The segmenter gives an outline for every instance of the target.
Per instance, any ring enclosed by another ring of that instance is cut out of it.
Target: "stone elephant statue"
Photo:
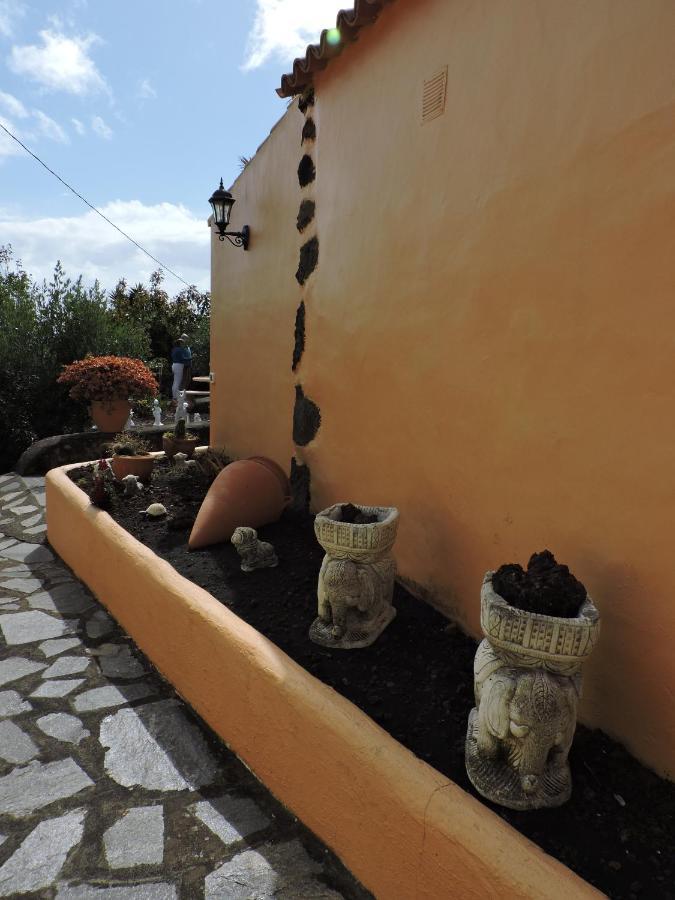
[[[348,559],[339,559],[325,555],[319,575],[318,606],[318,616],[320,621],[331,630],[332,638],[337,641],[343,638],[361,641],[376,624],[380,625],[384,614],[390,618],[392,613],[391,599],[395,574],[395,562],[391,557],[372,563],[358,563]]]
[[[553,674],[540,667],[511,667],[498,657],[488,641],[484,639],[477,652],[474,665],[474,681],[477,715],[475,722],[476,753],[484,759],[493,760],[502,759],[517,774],[523,794],[532,798],[538,793],[544,794],[554,782],[559,790],[570,781],[567,759],[575,731],[578,693],[574,678]]]

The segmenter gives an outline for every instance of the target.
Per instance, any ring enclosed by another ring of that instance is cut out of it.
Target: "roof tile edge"
[[[355,41],[361,28],[373,23],[378,17],[383,8],[395,0],[355,0],[353,10],[339,10],[335,26],[340,32],[341,39],[337,46],[328,42],[329,29],[324,29],[321,34],[319,44],[309,44],[304,57],[295,58],[292,72],[283,75],[277,93],[281,97],[291,97],[302,92],[312,83],[314,72],[322,70],[331,59],[339,55],[347,44]]]

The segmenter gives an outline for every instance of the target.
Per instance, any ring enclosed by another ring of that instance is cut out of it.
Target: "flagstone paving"
[[[0,678],[0,896],[45,900],[286,900],[367,900],[368,896],[333,855],[296,820],[209,731],[158,674],[90,593],[44,543],[44,479],[0,475]]]

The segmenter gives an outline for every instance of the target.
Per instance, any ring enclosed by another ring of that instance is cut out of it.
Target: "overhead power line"
[[[34,153],[0,121],[0,127],[32,157],[69,190],[124,237],[134,245],[142,252],[179,281],[188,287],[193,287],[189,283],[154,256],[142,246],[133,238],[125,232],[70,185],[55,172]]]

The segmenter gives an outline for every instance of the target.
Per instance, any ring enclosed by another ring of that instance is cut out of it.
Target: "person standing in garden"
[[[173,375],[172,396],[174,401],[177,401],[179,392],[184,388],[182,387],[184,378],[186,361],[191,365],[191,350],[185,346],[185,342],[183,336],[175,341],[171,353],[172,371]]]
[[[183,362],[183,369],[181,385],[181,390],[187,390],[190,386],[192,379],[192,353],[189,344],[189,336],[184,333],[179,337],[183,345],[183,353],[184,357]]]

